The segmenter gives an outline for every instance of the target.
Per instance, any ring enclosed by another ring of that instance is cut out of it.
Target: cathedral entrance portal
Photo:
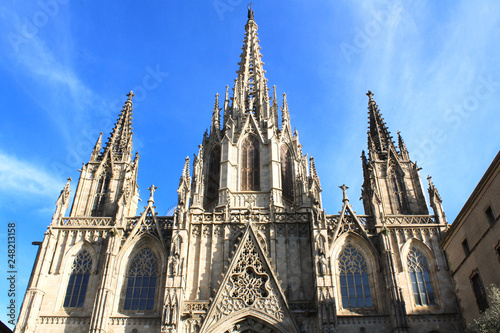
[[[272,326],[254,318],[248,318],[248,317],[235,324],[231,329],[224,332],[225,333],[279,333],[281,332],[271,327]]]

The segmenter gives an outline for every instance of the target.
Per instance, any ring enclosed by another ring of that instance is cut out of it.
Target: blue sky
[[[99,132],[109,133],[129,90],[134,90],[134,149],[140,152],[139,179],[143,204],[147,198],[147,187],[153,183],[159,188],[155,194],[157,210],[163,215],[176,204],[176,190],[185,157],[196,153],[204,131],[209,128],[215,93],[223,94],[226,85],[233,86],[240,55],[246,19],[246,2],[235,0],[131,2],[117,1],[94,2],[71,0],[46,0],[36,1],[6,0],[0,7],[0,96],[2,103],[0,119],[0,212],[5,221],[0,230],[0,239],[5,245],[8,220],[17,222],[18,267],[17,304],[20,308],[36,252],[31,241],[41,241],[55,208],[55,202],[68,176],[73,177],[72,194],[75,190],[81,164],[88,161]],[[341,207],[340,184],[347,183],[353,208],[359,213],[364,212],[359,198],[362,179],[360,153],[366,146],[367,114],[367,90],[371,90],[393,135],[400,129],[413,160],[418,160],[423,181],[429,173],[440,192],[449,222],[453,220],[500,148],[498,106],[500,91],[500,3],[496,1],[396,1],[256,1],[254,7],[269,86],[276,85],[279,96],[286,91],[293,126],[298,130],[304,153],[314,156],[323,189],[323,202],[328,214],[336,214]],[[5,271],[5,255],[0,261],[1,271]],[[0,290],[5,290],[5,278],[0,278]],[[7,304],[7,295],[1,294],[1,304]],[[3,310],[0,319],[7,320]]]

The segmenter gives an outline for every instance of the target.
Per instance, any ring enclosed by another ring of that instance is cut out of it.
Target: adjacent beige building
[[[70,180],[61,193],[56,211],[42,243],[22,307],[16,332],[62,332],[137,333],[152,332],[205,333],[246,333],[409,332],[413,333],[460,332],[458,308],[448,265],[439,244],[448,226],[437,189],[429,182],[429,204],[418,171],[399,132],[397,143],[393,141],[372,94],[368,91],[368,149],[362,155],[364,215],[355,213],[349,203],[347,186],[342,185],[343,201],[338,203],[340,214],[328,214],[323,208],[321,182],[313,159],[303,152],[297,131],[292,130],[290,113],[285,94],[279,104],[275,87],[270,94],[265,75],[253,11],[249,9],[241,57],[232,94],[227,87],[224,99],[216,95],[210,128],[204,135],[193,163],[187,158],[179,181],[177,206],[174,216],[158,216],[154,199],[155,186],[151,185],[147,206],[137,214],[139,196],[137,182],[139,157],[132,154],[132,92],[127,100],[111,135],[104,145],[100,136],[89,160],[82,169],[69,217],[64,216],[70,202]]]
[[[445,251],[449,261],[450,271],[456,285],[456,291],[464,318],[467,324],[479,316],[482,311],[489,307],[490,301],[487,296],[487,289],[492,283],[500,287],[500,224],[498,220],[500,213],[500,152],[499,152],[472,193],[450,228],[442,242],[442,247]]]

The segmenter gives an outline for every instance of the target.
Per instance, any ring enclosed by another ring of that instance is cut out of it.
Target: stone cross
[[[150,197],[148,201],[149,202],[155,203],[154,202],[154,198],[153,200],[154,193],[158,187],[157,187],[153,185],[152,185],[147,189],[150,190]]]
[[[349,201],[348,197],[347,196],[347,191],[348,187],[344,184],[338,187],[341,188],[343,192],[343,200],[342,200],[343,202],[348,201]]]

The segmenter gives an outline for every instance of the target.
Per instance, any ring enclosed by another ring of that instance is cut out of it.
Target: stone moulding
[[[208,223],[212,224],[233,223],[246,223],[250,222],[257,223],[262,223],[275,222],[279,223],[294,222],[308,222],[310,219],[310,213],[276,213],[275,216],[274,221],[271,221],[268,213],[252,212],[247,211],[245,212],[231,213],[227,221],[224,213],[208,213],[192,214],[192,224],[197,224]]]
[[[316,312],[317,310],[315,303],[316,302],[309,302],[293,301],[288,303],[291,312]]]
[[[45,325],[43,324],[49,325],[53,324],[60,325],[64,325],[66,324],[71,325],[71,324],[75,325],[79,325],[90,324],[90,317],[81,317],[61,316],[39,316],[40,324]]]
[[[74,226],[83,227],[87,226],[90,227],[106,227],[113,226],[114,222],[111,217],[62,217],[59,226],[66,227],[76,227]]]
[[[422,225],[431,224],[437,224],[435,221],[435,217],[431,215],[414,215],[410,216],[404,215],[396,215],[394,216],[387,216],[384,222],[389,225],[402,224],[420,224],[418,225],[424,224]]]
[[[459,316],[456,314],[436,314],[428,315],[424,314],[420,315],[415,315],[409,314],[408,317],[408,321],[411,322],[459,322]]]
[[[208,311],[209,307],[209,301],[186,301],[184,302],[183,311],[185,313],[195,313],[193,314],[200,313],[205,313]]]
[[[389,316],[385,315],[375,316],[368,316],[364,315],[362,316],[338,316],[338,324],[340,325],[344,325],[367,324],[385,324],[390,323],[390,319]]]
[[[110,317],[109,320],[109,324],[112,325],[142,325],[159,326],[161,323],[161,318],[155,317],[140,318],[124,317]]]

